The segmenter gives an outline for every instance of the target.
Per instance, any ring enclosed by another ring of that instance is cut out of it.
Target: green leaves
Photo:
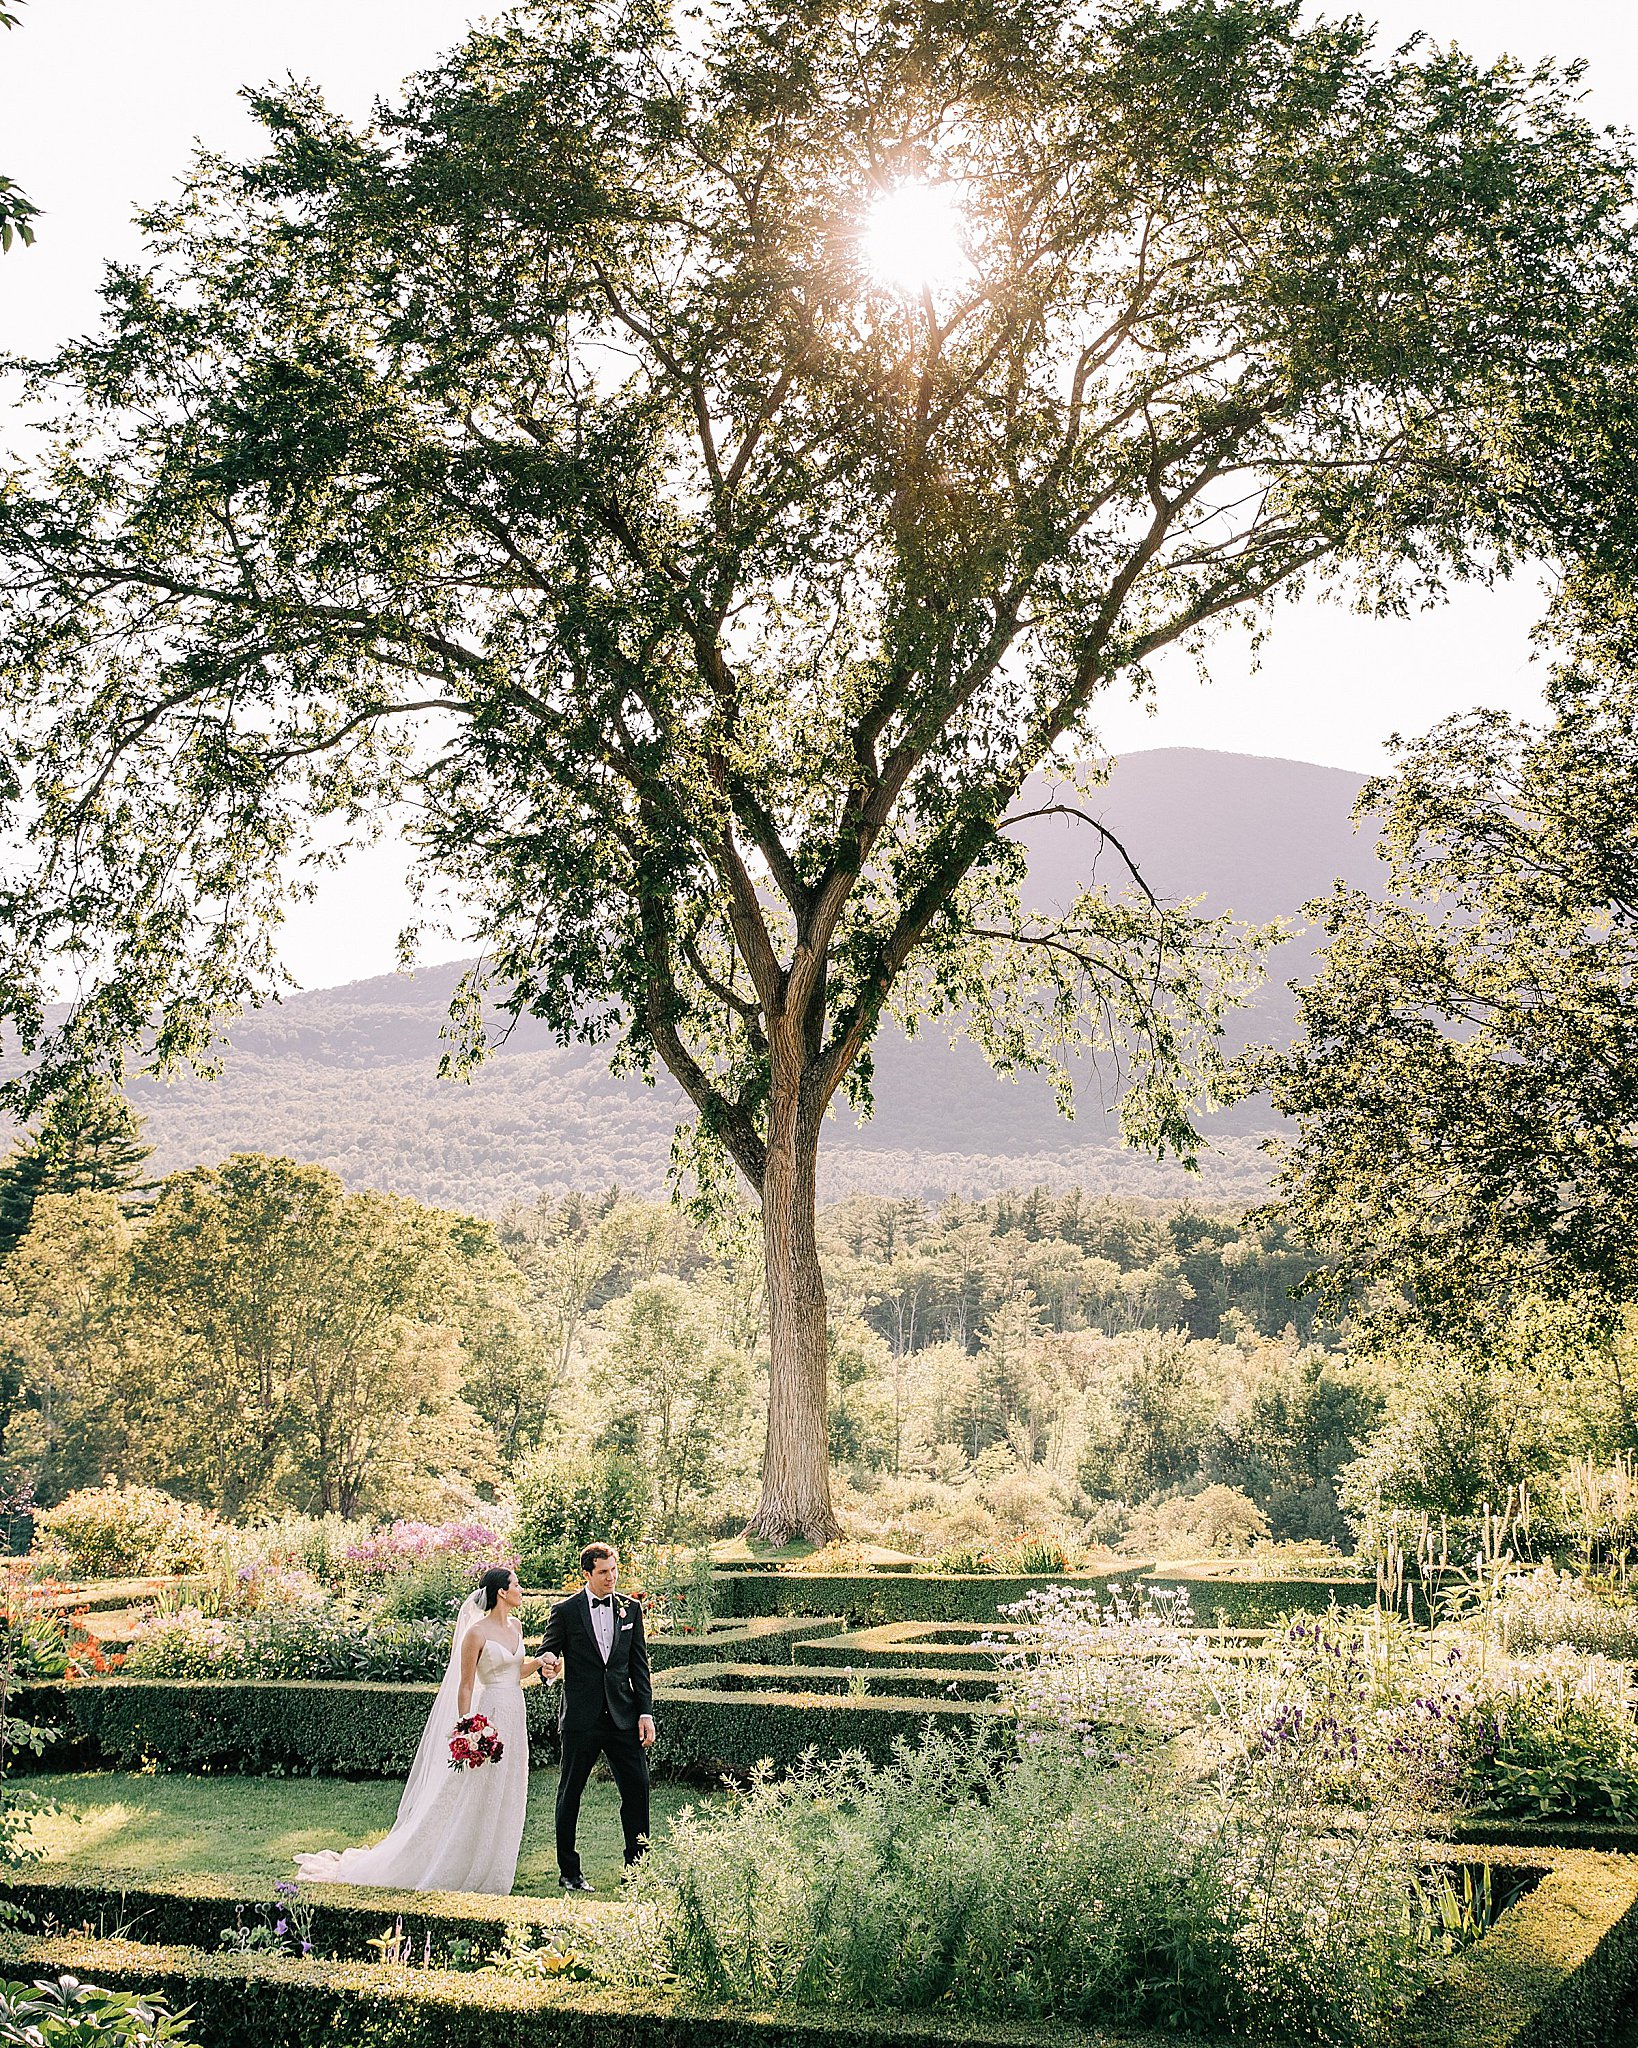
[[[1522,1300],[1579,1302],[1590,1327],[1606,1326],[1638,1292],[1633,1152],[1638,1142],[1638,741],[1638,651],[1632,597],[1623,586],[1583,579],[1560,606],[1561,660],[1551,683],[1552,722],[1540,730],[1486,711],[1447,721],[1424,739],[1401,746],[1398,774],[1367,787],[1361,805],[1381,817],[1392,893],[1384,904],[1343,888],[1316,909],[1331,936],[1320,976],[1300,994],[1303,1036],[1287,1054],[1267,1056],[1260,1072],[1301,1133],[1283,1162],[1279,1193],[1303,1232],[1336,1254],[1340,1285],[1382,1292],[1383,1312],[1404,1308],[1437,1333],[1496,1335]]]

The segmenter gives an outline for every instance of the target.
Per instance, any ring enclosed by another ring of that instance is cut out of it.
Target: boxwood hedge
[[[1144,1588],[1186,1591],[1196,1625],[1244,1629],[1273,1626],[1289,1615],[1323,1612],[1333,1605],[1344,1608],[1366,1608],[1376,1603],[1375,1580],[1242,1578],[1206,1570],[1156,1570],[1135,1583]]]
[[[1024,1598],[1031,1589],[1047,1585],[1075,1586],[1101,1591],[1113,1584],[1131,1585],[1135,1573],[1131,1569],[1121,1572],[1035,1577],[930,1573],[881,1574],[868,1572],[824,1575],[793,1571],[750,1570],[720,1573],[716,1580],[724,1612],[737,1618],[767,1615],[842,1616],[851,1626],[860,1627],[907,1621],[992,1622],[999,1618],[1001,1608]]]
[[[512,1926],[570,1931],[589,1920],[619,1923],[623,1911],[617,1902],[492,1896],[444,1892],[406,1892],[348,1885],[304,1883],[301,1896],[313,1909],[312,1937],[318,1954],[357,1960],[380,1960],[373,1944],[384,1928],[400,1924],[412,1953],[420,1954],[429,1934],[436,1953],[446,1953],[450,1941],[466,1941],[487,1957]],[[235,1914],[271,1904],[271,1890],[212,1877],[180,1876],[157,1882],[26,1869],[8,1873],[0,1891],[28,1917],[25,1923],[55,1930],[119,1928],[126,1937],[148,1944],[217,1948],[223,1929],[234,1926]]]
[[[514,1982],[494,1974],[405,1969],[362,1962],[305,1963],[273,1956],[215,1954],[184,1946],[150,1947],[136,1942],[4,1936],[0,1938],[0,1973],[21,1978],[64,1972],[115,1989],[141,1989],[189,2009],[194,2038],[212,2048],[470,2048],[935,2048],[995,2043],[1000,2048],[1057,2048],[1067,2039],[1062,2029],[962,2025],[936,2017],[755,2011],[685,2004],[663,1994]],[[1081,2036],[1087,2047],[1115,2048],[1114,2036]],[[1160,2039],[1122,2034],[1121,2048]]]
[[[717,1583],[724,1612],[736,1618],[770,1615],[840,1615],[854,1629],[907,1622],[990,1623],[1032,1591],[1047,1587],[1078,1588],[1103,1593],[1116,1586],[1131,1592],[1149,1588],[1186,1592],[1195,1624],[1248,1628],[1269,1626],[1289,1614],[1322,1611],[1329,1606],[1370,1606],[1375,1600],[1375,1582],[1361,1579],[1254,1579],[1220,1575],[1208,1569],[1157,1570],[1140,1562],[1122,1571],[1053,1575],[965,1575],[934,1573],[822,1575],[776,1569],[719,1573]]]
[[[396,1778],[408,1769],[434,1694],[433,1687],[310,1681],[113,1680],[32,1686],[18,1696],[14,1712],[60,1729],[41,1766],[140,1768],[151,1762],[178,1770]],[[930,1716],[993,1715],[994,1710],[972,1702],[899,1695],[857,1698],[801,1690],[801,1677],[762,1666],[695,1665],[660,1677],[655,1687],[660,1739],[652,1758],[658,1776],[741,1774],[763,1758],[787,1766],[812,1747],[824,1754],[855,1748],[884,1761],[898,1735],[914,1737]],[[525,1691],[532,1757],[538,1766],[556,1757],[555,1692],[532,1686]],[[733,1691],[715,1687],[712,1675],[723,1668],[738,1673]]]

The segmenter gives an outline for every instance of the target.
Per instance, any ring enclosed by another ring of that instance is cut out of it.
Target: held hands
[[[538,1661],[540,1674],[544,1681],[556,1680],[561,1676],[563,1668],[563,1659],[554,1653],[544,1652]]]

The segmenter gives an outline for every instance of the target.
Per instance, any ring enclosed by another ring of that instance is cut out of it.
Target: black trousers
[[[599,1756],[606,1756],[618,1789],[626,1864],[634,1864],[646,1849],[650,1828],[650,1781],[647,1755],[634,1729],[621,1729],[604,1708],[597,1723],[589,1729],[562,1730],[560,1781],[556,1804],[556,1848],[560,1877],[572,1881],[582,1875],[576,1837],[582,1794]]]

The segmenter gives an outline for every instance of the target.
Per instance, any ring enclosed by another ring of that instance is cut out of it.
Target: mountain
[[[326,1163],[353,1186],[376,1186],[486,1214],[545,1190],[620,1184],[636,1192],[659,1192],[682,1099],[667,1079],[653,1088],[609,1076],[599,1047],[557,1047],[542,1026],[525,1019],[470,1083],[438,1082],[439,1030],[461,967],[456,963],[295,995],[238,1023],[220,1080],[133,1084],[161,1172],[251,1148]],[[889,1024],[876,1046],[876,1117],[862,1128],[840,1107],[825,1138],[824,1192],[983,1193],[999,1185],[1075,1182],[1110,1193],[1254,1200],[1267,1175],[1260,1143],[1275,1120],[1266,1105],[1248,1104],[1212,1121],[1212,1149],[1198,1178],[1139,1159],[1120,1147],[1095,1074],[1079,1082],[1076,1121],[1061,1120],[1043,1082],[998,1079],[973,1045],[928,1030],[913,1041]],[[1161,749],[1124,756],[1109,785],[1088,797],[1033,784],[1015,810],[1057,802],[1093,812],[1136,858],[1146,881],[1162,898],[1204,897],[1204,908],[1258,922],[1294,917],[1338,877],[1369,887],[1377,870],[1369,834],[1356,835],[1349,817],[1363,777],[1324,767],[1202,750]],[[1030,898],[1042,908],[1067,901],[1093,868],[1113,883],[1119,863],[1087,824],[1058,814],[1032,819],[1019,830],[1030,854]],[[1285,1039],[1292,1027],[1288,982],[1309,972],[1312,937],[1299,931],[1280,948],[1264,987],[1235,1021],[1234,1040]]]

